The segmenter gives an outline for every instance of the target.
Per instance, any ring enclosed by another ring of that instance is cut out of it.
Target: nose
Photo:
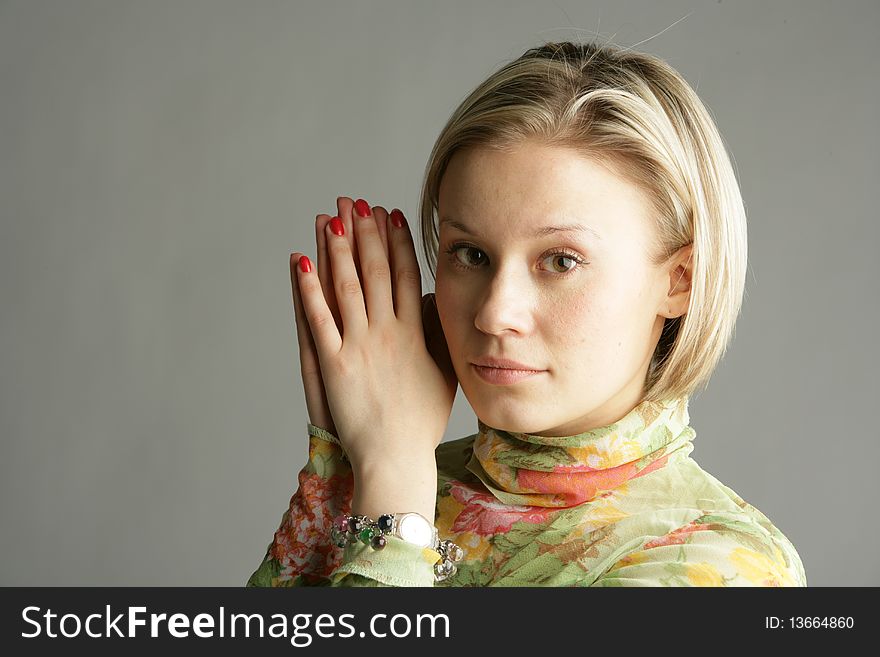
[[[510,332],[526,334],[531,331],[533,320],[533,293],[527,280],[511,271],[503,271],[499,269],[496,274],[487,280],[486,288],[482,291],[474,321],[475,327],[482,332],[491,335],[500,335]]]

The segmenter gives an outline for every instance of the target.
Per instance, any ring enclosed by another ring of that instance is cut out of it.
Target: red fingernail
[[[361,217],[367,217],[371,214],[371,209],[369,205],[365,200],[361,199],[357,199],[355,203],[355,207],[357,214]]]
[[[342,222],[339,217],[333,217],[330,222],[330,226],[331,232],[338,236],[344,235],[344,226]]]
[[[390,214],[392,224],[398,228],[402,228],[404,224],[405,219],[403,213],[399,209],[395,208]]]
[[[299,258],[299,264],[301,269],[304,273],[308,273],[312,270],[310,259],[304,255]]]

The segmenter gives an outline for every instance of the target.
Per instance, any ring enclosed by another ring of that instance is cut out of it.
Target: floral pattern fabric
[[[764,515],[703,469],[690,457],[696,432],[689,426],[688,398],[659,402],[643,402],[614,424],[573,436],[545,437],[497,430],[478,420],[478,433],[437,447],[438,485],[435,523],[442,538],[452,539],[466,552],[455,576],[435,584],[432,569],[440,555],[389,536],[385,549],[377,551],[359,543],[338,549],[329,539],[332,519],[350,511],[354,477],[338,438],[309,423],[309,460],[298,476],[299,484],[261,563],[246,584],[252,586],[807,586],[803,565],[793,545]]]

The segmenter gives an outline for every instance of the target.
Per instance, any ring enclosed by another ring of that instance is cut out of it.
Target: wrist
[[[412,462],[398,465],[391,462],[380,462],[372,464],[360,464],[353,469],[354,481],[354,490],[352,500],[352,513],[365,515],[374,518],[387,513],[417,512],[434,523],[437,488],[437,470],[435,460],[432,453],[430,460]]]
[[[429,473],[435,475],[437,470],[435,452],[417,454],[409,454],[402,456],[397,456],[382,454],[368,458],[364,457],[352,459],[352,468],[355,473],[365,477],[371,477],[376,478],[385,477],[389,478],[398,477],[403,474],[413,473],[422,476]]]
[[[386,549],[387,536],[393,536],[407,543],[423,549],[421,555],[425,555],[424,549],[430,549],[439,555],[439,560],[431,559],[435,582],[441,582],[456,574],[458,567],[464,556],[464,550],[451,540],[440,538],[436,526],[419,513],[413,512],[384,514],[375,519],[362,514],[343,514],[335,519],[330,533],[333,544],[340,548],[347,548],[359,542],[367,544],[377,551]]]

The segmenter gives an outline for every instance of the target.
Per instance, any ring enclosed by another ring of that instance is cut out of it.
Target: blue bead
[[[384,533],[390,532],[392,525],[392,515],[384,514],[379,517],[377,521],[377,525],[380,530]]]

